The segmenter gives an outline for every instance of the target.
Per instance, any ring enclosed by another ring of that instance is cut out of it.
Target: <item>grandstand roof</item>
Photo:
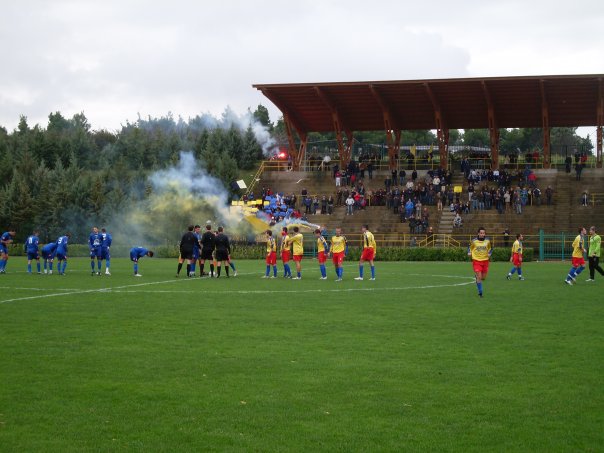
[[[334,130],[334,118],[336,116],[342,130],[355,131],[385,130],[384,113],[389,116],[392,129],[409,130],[437,129],[436,113],[439,109],[444,128],[455,129],[489,128],[489,106],[494,115],[496,128],[543,127],[543,111],[546,109],[550,127],[596,126],[598,105],[602,100],[604,74],[589,75],[528,76],[361,82],[280,84],[259,84],[253,85],[274,103],[300,132],[325,132]]]

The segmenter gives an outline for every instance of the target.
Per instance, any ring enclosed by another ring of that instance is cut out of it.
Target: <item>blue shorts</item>
[[[130,254],[130,260],[136,263],[138,262],[139,258],[136,254]]]
[[[67,259],[67,255],[63,254],[64,253],[57,252],[56,255],[57,260],[62,261],[60,260],[65,260]]]
[[[99,248],[95,248],[90,250],[90,257],[100,259],[101,255],[101,249]]]
[[[110,252],[109,248],[102,248],[101,251],[100,258],[101,260],[105,260],[110,259]]]
[[[3,254],[4,254],[8,255],[8,251],[6,245],[2,244],[0,244],[0,255]]]
[[[52,252],[48,253],[49,252],[42,251],[42,258],[46,260],[53,260],[56,252]]]
[[[196,247],[193,250],[193,258],[194,260],[198,260],[200,255],[200,249]]]
[[[37,251],[35,252],[28,252],[27,255],[27,259],[30,260],[39,260],[39,252]]]

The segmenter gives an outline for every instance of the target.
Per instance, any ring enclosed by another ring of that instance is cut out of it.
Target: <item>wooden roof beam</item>
[[[337,105],[321,87],[315,85],[314,89],[316,93],[323,103],[329,109],[331,114],[335,132],[344,131],[351,132],[351,129],[347,126],[347,122],[342,118],[342,116],[338,110]]]
[[[287,116],[292,126],[296,129],[297,133],[301,136],[303,135],[306,136],[309,131],[309,129],[299,117],[292,112],[286,107],[286,103],[282,101],[276,93],[267,87],[262,87],[258,89],[277,106],[284,116]]]
[[[390,104],[386,101],[383,95],[378,91],[377,87],[373,84],[369,84],[368,87],[370,92],[380,107],[382,111],[386,130],[401,130],[402,122],[398,116],[394,114]]]

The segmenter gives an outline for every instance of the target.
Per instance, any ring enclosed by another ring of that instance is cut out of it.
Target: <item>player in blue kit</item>
[[[7,232],[3,233],[0,239],[0,274],[5,274],[5,271],[9,255],[8,254],[8,247],[13,241],[14,237],[16,233],[14,229],[9,229]]]
[[[146,256],[152,257],[154,256],[154,252],[142,247],[135,247],[130,250],[130,258],[134,263],[134,277],[142,277],[142,275],[138,273],[138,260]]]
[[[52,242],[47,244],[43,247],[41,252],[44,263],[44,274],[53,274],[53,262],[55,257],[57,246],[56,242]]]
[[[101,239],[102,237],[101,246],[101,254],[99,262],[99,272],[100,270],[100,264],[102,260],[105,260],[105,275],[110,275],[110,247],[112,243],[112,238],[111,234],[107,232],[105,228],[101,228]]]
[[[193,251],[193,258],[191,262],[191,268],[190,268],[192,276],[194,277],[196,272],[196,264],[200,257],[201,246],[199,242],[201,235],[200,233],[201,229],[200,225],[195,225],[193,232],[197,240],[194,244]]]
[[[37,273],[40,274],[40,267],[39,244],[39,231],[34,230],[32,235],[27,238],[25,245],[25,249],[27,256],[27,270],[28,274],[32,274],[32,268],[31,264],[32,260],[37,260]]]
[[[65,272],[67,265],[68,242],[70,237],[70,233],[66,233],[65,235],[58,238],[56,242],[57,246],[56,248],[57,268],[59,275],[65,275]]]
[[[92,228],[92,232],[89,237],[89,244],[91,263],[91,275],[95,275],[94,259],[97,259],[98,270],[96,273],[97,275],[101,275],[101,268],[102,264],[101,259],[101,251],[102,237],[97,227],[96,226]]]

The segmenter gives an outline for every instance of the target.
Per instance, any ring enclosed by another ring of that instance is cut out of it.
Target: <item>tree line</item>
[[[49,115],[47,128],[36,125],[31,128],[23,115],[12,133],[0,126],[0,227],[4,231],[10,226],[18,231],[17,241],[23,241],[35,227],[40,230],[42,240],[52,240],[69,229],[79,243],[87,238],[91,222],[102,225],[131,202],[141,201],[148,197],[152,189],[147,178],[154,171],[174,165],[178,161],[180,150],[190,150],[212,176],[219,178],[228,188],[242,169],[251,169],[262,157],[262,149],[250,125],[244,127],[228,118],[217,119],[205,114],[185,121],[171,116],[143,119],[123,125],[119,131],[93,130],[83,112],[66,119],[59,111]]]

